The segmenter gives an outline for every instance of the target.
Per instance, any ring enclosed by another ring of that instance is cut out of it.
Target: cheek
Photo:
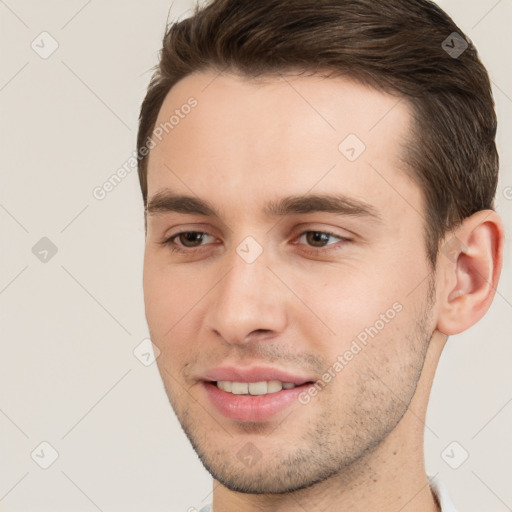
[[[157,334],[161,336],[175,325],[200,298],[200,283],[193,279],[191,281],[177,268],[168,264],[165,259],[146,250],[144,261],[143,284],[146,315],[150,328]]]
[[[304,306],[308,309],[315,314],[308,323],[314,322],[312,327],[317,327],[321,320],[329,330],[332,336],[346,338],[354,335],[367,326],[372,324],[394,304],[398,295],[392,287],[386,283],[379,283],[373,274],[365,273],[359,270],[347,269],[340,266],[338,269],[310,273],[302,275],[292,286],[302,300],[303,307],[296,310],[296,314],[300,311],[304,314]]]
[[[307,337],[312,340],[317,340],[317,349],[323,351],[326,356],[333,360],[340,354],[351,349],[351,344],[355,341],[362,346],[374,340],[379,340],[380,345],[389,347],[400,346],[400,340],[409,333],[415,330],[416,322],[425,306],[428,269],[423,267],[421,262],[415,264],[389,259],[385,261],[393,261],[392,265],[379,266],[368,262],[360,266],[326,268],[297,277],[292,286],[307,307],[296,308],[293,314],[297,317],[291,320],[302,326]],[[309,311],[315,314],[305,314]]]
[[[184,329],[188,327],[194,311],[194,305],[198,304],[202,294],[197,282],[191,283],[181,277],[179,271],[163,263],[157,258],[146,252],[144,263],[143,282],[145,309],[146,318],[152,340],[161,350],[161,356],[158,360],[163,360],[167,368],[172,363],[181,360],[185,352],[185,346],[191,339],[184,334]],[[168,357],[172,354],[172,358]]]

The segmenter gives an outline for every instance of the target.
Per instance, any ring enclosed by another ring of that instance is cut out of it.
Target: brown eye
[[[178,238],[181,244],[186,247],[195,247],[200,246],[203,240],[206,233],[199,232],[195,232],[191,231],[192,232],[184,232],[179,234],[173,238]]]
[[[353,241],[351,239],[329,231],[309,230],[301,233],[301,234],[298,238],[298,243],[303,251],[314,256],[326,255],[334,251],[340,250],[344,248]]]
[[[193,231],[183,231],[174,234],[158,243],[168,248],[171,252],[191,255],[211,249],[211,246],[217,245],[215,242],[215,237],[205,232]]]
[[[315,247],[323,247],[326,245],[328,245],[329,239],[334,236],[326,232],[316,231],[310,231],[305,233],[307,243]],[[339,238],[338,236],[334,238]]]

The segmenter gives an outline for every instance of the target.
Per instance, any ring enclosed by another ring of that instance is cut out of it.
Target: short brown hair
[[[471,42],[444,11],[429,0],[214,0],[202,8],[196,3],[193,16],[170,25],[165,33],[159,62],[153,75],[140,111],[137,145],[139,152],[153,132],[159,111],[168,92],[179,80],[196,71],[210,70],[229,71],[243,77],[253,78],[296,70],[313,73],[328,70],[332,74],[350,77],[360,82],[406,99],[412,107],[414,125],[404,159],[414,180],[422,189],[426,205],[425,239],[429,261],[435,266],[440,241],[465,218],[480,210],[493,208],[498,176],[498,156],[495,143],[497,123],[489,77]],[[140,156],[138,170],[145,205],[147,201],[147,148],[144,157]],[[448,50],[455,47],[459,50],[456,54]]]

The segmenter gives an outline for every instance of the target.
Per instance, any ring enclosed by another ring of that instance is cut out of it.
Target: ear
[[[479,321],[489,309],[495,294],[502,266],[504,238],[504,231],[501,219],[493,210],[482,210],[465,219],[459,227],[447,234],[438,256],[437,272],[438,302],[438,320],[437,329],[447,335],[454,335],[464,331]]]

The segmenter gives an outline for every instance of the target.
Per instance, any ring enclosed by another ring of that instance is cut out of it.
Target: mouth
[[[289,382],[283,382],[275,380],[270,381],[248,382],[224,381],[218,381],[213,383],[220,389],[226,392],[236,395],[242,395],[261,396],[279,392],[284,389],[292,389],[298,386],[296,384]]]
[[[315,381],[274,371],[260,371],[244,372],[231,370],[211,372],[220,376],[215,380],[211,379],[203,380],[203,387],[211,403],[220,414],[227,419],[243,422],[260,422],[269,420],[280,413],[294,405],[300,406],[298,396],[312,385]],[[263,377],[267,375],[268,381]]]

